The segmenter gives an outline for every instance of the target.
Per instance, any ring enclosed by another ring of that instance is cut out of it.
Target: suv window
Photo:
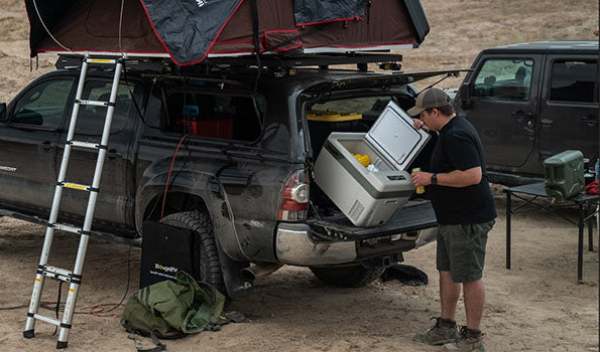
[[[77,134],[94,135],[101,136],[107,111],[106,107],[93,106],[89,105],[81,105],[80,108],[76,128]],[[111,126],[111,133],[115,133],[121,131],[126,127],[130,110],[133,106],[128,87],[125,83],[121,83],[118,88],[115,109]],[[109,101],[112,85],[112,81],[107,80],[87,79],[82,94],[82,100]],[[131,87],[132,92],[135,88]]]
[[[217,94],[209,94],[202,92],[171,90],[166,93],[167,107],[166,115],[167,130],[207,138],[213,138],[246,141],[255,141],[261,135],[261,120],[253,96]]]
[[[11,122],[21,124],[25,124],[52,129],[57,129],[63,122],[66,105],[72,86],[73,80],[68,77],[63,79],[55,79],[43,82],[25,93],[16,104]]]
[[[553,62],[551,77],[551,81],[550,100],[555,101],[594,103],[596,94],[594,94],[596,86],[597,67],[597,63],[591,60],[587,61],[581,60],[558,60]]]
[[[476,79],[472,96],[486,97],[504,100],[528,100],[530,94],[533,69],[533,59],[489,59],[485,61],[483,66],[478,74]]]

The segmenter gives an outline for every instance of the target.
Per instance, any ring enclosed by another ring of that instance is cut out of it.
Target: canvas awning
[[[31,27],[30,36],[31,56],[46,52],[105,52],[170,57],[177,65],[189,65],[201,62],[208,56],[243,55],[254,53],[256,45],[253,28],[259,26],[258,45],[261,53],[281,53],[293,51],[302,53],[392,49],[399,47],[414,47],[421,43],[430,30],[420,0],[169,0],[25,0]]]

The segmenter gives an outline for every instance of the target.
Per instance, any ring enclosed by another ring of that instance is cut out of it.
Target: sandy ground
[[[246,323],[227,325],[221,332],[201,334],[180,340],[167,342],[169,351],[373,351],[437,351],[441,349],[414,344],[410,338],[430,325],[429,318],[438,314],[438,288],[434,266],[435,244],[406,254],[406,262],[421,268],[430,275],[430,286],[410,287],[395,282],[375,283],[362,289],[337,289],[324,286],[304,268],[285,268],[257,282],[257,287],[245,297],[235,302],[232,308],[244,313],[250,319]],[[576,229],[570,224],[545,214],[530,212],[518,215],[514,221],[513,271],[504,269],[504,235],[505,223],[503,197],[498,195],[499,218],[490,235],[486,274],[488,302],[483,324],[489,351],[598,351],[598,252],[584,252],[584,284],[576,285]],[[486,47],[513,42],[548,39],[571,39],[592,38],[597,25],[598,3],[592,0],[551,1],[423,0],[433,31],[421,49],[405,53],[405,71],[468,67],[478,51]],[[76,318],[70,341],[70,351],[135,351],[134,344],[119,326],[120,307],[111,312],[107,312],[123,295],[131,272],[131,285],[136,287],[140,250],[132,249],[130,270],[128,270],[128,246],[93,241],[90,247]],[[24,305],[28,303],[34,273],[42,242],[43,227],[3,217],[0,222],[0,309]],[[29,68],[26,18],[22,0],[0,0],[0,101],[7,101],[30,80],[51,69],[52,60],[41,59],[39,69],[30,72]],[[23,306],[12,310],[0,310],[0,351],[46,351],[54,349],[53,328],[38,323],[38,338],[24,341],[21,336],[26,310]],[[75,238],[58,236],[52,263],[58,266],[71,267],[76,245]],[[51,282],[45,291],[44,301],[56,300],[56,284]],[[461,304],[458,320],[465,323]]]

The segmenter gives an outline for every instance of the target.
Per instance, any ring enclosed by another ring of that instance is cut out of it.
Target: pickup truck
[[[468,118],[478,131],[485,149],[489,181],[512,186],[527,183],[544,178],[543,160],[566,150],[580,150],[589,162],[587,166],[592,167],[599,154],[598,85],[598,41],[546,41],[540,42],[515,44],[486,49],[479,54],[465,78],[455,98],[456,109]]]
[[[201,68],[177,69],[170,65],[151,63],[125,64],[126,72],[121,79],[92,231],[93,235],[110,236],[129,241],[143,240],[142,225],[145,221],[154,221],[192,230],[197,239],[194,258],[197,268],[194,276],[215,286],[232,297],[252,285],[246,270],[251,265],[292,265],[309,267],[320,280],[333,285],[361,286],[379,277],[385,267],[402,260],[402,253],[430,241],[419,230],[436,225],[436,218],[429,202],[412,200],[383,225],[367,228],[354,227],[313,183],[312,164],[330,131],[366,131],[390,99],[406,109],[413,105],[415,93],[408,84],[415,78],[404,75],[328,69],[323,65],[318,69],[281,67],[281,60],[273,60],[272,66],[259,74],[255,68],[212,62]],[[57,63],[57,69],[28,84],[8,105],[0,103],[0,214],[43,223],[48,215],[66,135],[66,129],[73,104],[80,63],[77,58],[62,56]],[[75,139],[85,142],[98,142],[106,110],[93,106],[81,106]],[[85,184],[91,181],[96,160],[95,152],[73,148],[66,181]],[[112,71],[89,68],[82,99],[106,101],[111,88]],[[59,223],[82,224],[87,196],[84,192],[64,190]],[[364,115],[361,121],[314,126],[307,118],[308,113],[332,106]]]

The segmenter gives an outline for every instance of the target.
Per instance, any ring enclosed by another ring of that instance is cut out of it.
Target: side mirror
[[[0,122],[6,122],[8,119],[7,111],[7,107],[6,103],[0,103]]]

